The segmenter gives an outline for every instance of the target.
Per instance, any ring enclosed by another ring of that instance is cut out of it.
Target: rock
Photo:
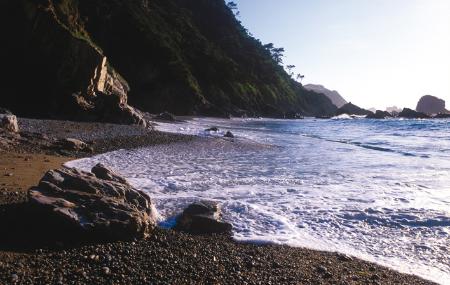
[[[105,275],[109,275],[111,272],[109,267],[103,267],[102,270]]]
[[[317,267],[317,272],[321,274],[324,278],[331,278],[332,276],[332,275],[328,270],[326,267],[321,265]]]
[[[382,111],[378,110],[374,113],[370,114],[366,116],[366,118],[371,119],[382,119],[391,118],[392,116],[389,112],[385,111]]]
[[[0,114],[11,115],[13,115],[13,113],[7,109],[3,108],[0,107]]]
[[[42,227],[51,232],[51,235],[63,236],[69,238],[100,241],[129,240],[148,236],[156,224],[156,211],[149,196],[131,186],[126,180],[99,163],[93,169],[93,173],[84,172],[75,169],[65,168],[57,170],[51,170],[47,172],[36,187],[32,187],[28,192],[29,204],[39,218],[35,220],[42,222]]]
[[[230,138],[234,138],[234,136],[232,132],[229,131],[228,130],[224,136],[225,137]]]
[[[15,115],[7,115],[1,114],[0,117],[0,129],[6,130],[6,131],[14,133],[18,133],[19,131],[18,123],[17,118]]]
[[[207,129],[204,131],[211,132],[218,132],[219,130],[219,128],[217,127],[212,127]]]
[[[12,274],[11,277],[11,281],[12,283],[16,283],[19,282],[19,278],[17,274]]]
[[[172,114],[168,112],[164,112],[154,117],[154,118],[158,120],[169,121],[176,121],[176,117]]]
[[[71,151],[85,151],[90,152],[93,150],[92,149],[89,145],[82,141],[77,139],[69,138],[64,138],[66,139],[61,139],[56,142],[55,145],[58,149],[66,150]]]
[[[232,229],[232,225],[228,223],[221,221],[221,214],[220,209],[218,203],[210,201],[203,201],[201,202],[193,203],[186,208],[182,214],[178,217],[177,222],[175,229],[193,234],[230,234]]]
[[[434,116],[433,117],[433,118],[440,119],[445,119],[450,118],[450,113],[440,113],[442,114],[438,114]]]
[[[399,114],[398,117],[404,118],[415,119],[419,119],[430,118],[429,116],[423,113],[417,112],[413,110],[408,108],[404,108]]]
[[[424,95],[419,101],[417,105],[416,110],[417,112],[426,114],[430,115],[444,113],[449,113],[446,109],[446,102],[443,100],[434,96],[428,95]]]
[[[374,114],[371,111],[363,109],[355,105],[350,102],[350,103],[345,104],[345,105],[338,109],[336,115],[348,114],[349,115],[356,115],[361,116]]]

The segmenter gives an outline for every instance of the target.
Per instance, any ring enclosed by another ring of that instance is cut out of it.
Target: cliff
[[[428,115],[437,114],[444,114],[450,112],[446,110],[446,102],[443,100],[439,98],[429,95],[424,95],[419,101],[416,108],[416,111],[421,113],[430,114]]]
[[[5,0],[0,3],[1,29],[5,40],[0,49],[0,57],[8,74],[1,79],[4,90],[2,105],[21,115],[36,117],[49,117],[126,122],[137,122],[141,120],[139,112],[129,106],[127,102],[141,110],[156,113],[166,110],[181,115],[237,115],[246,114],[251,115],[282,116],[286,114],[319,115],[332,115],[336,109],[328,98],[305,89],[291,78],[273,58],[271,52],[249,34],[222,0],[23,0]]]
[[[308,84],[304,86],[305,89],[316,92],[317,93],[322,94],[328,97],[337,108],[340,108],[346,104],[347,104],[347,102],[338,92],[334,90],[330,90],[321,85]]]

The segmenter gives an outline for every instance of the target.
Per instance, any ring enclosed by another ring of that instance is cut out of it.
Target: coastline
[[[168,230],[157,229],[149,239],[132,242],[123,242],[89,245],[73,248],[17,250],[3,246],[0,250],[0,284],[102,284],[106,283],[115,284],[207,283],[228,284],[256,283],[293,284],[435,284],[415,276],[403,274],[379,265],[335,253],[315,251],[309,249],[275,245],[259,245],[236,242],[221,236],[193,236]],[[35,132],[60,138],[69,137],[92,141],[93,151],[89,153],[71,152],[61,154],[53,150],[39,148],[20,143],[14,147],[0,152],[0,156],[6,170],[0,181],[1,191],[0,199],[1,213],[5,211],[4,205],[25,202],[26,192],[46,170],[56,167],[69,160],[121,149],[130,149],[159,144],[169,144],[181,141],[195,143],[195,137],[144,130],[134,126],[120,126],[108,124],[32,120],[21,119],[21,129],[26,132]],[[24,237],[24,241],[31,242],[31,237]],[[105,267],[109,268],[109,273],[105,272]],[[9,172],[14,174],[8,177]]]

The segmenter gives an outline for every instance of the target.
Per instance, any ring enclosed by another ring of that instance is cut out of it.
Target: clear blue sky
[[[285,64],[297,65],[296,71],[305,75],[304,84],[309,83],[321,84],[330,89],[338,90],[347,100],[366,108],[376,107],[384,110],[387,106],[410,107],[414,108],[421,95],[430,94],[447,100],[447,107],[450,108],[450,0],[234,0],[238,5],[240,13],[239,18],[247,29],[264,43],[273,42],[276,46],[286,48]]]

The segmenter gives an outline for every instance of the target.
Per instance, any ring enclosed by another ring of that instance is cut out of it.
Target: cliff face
[[[448,112],[445,107],[447,103],[443,100],[436,97],[430,95],[426,95],[421,98],[418,103],[416,109],[417,112],[428,114],[441,114],[448,113]]]
[[[347,102],[338,92],[333,90],[333,91],[328,89],[321,85],[309,84],[308,84],[304,86],[305,89],[316,92],[316,93],[323,94],[328,97],[337,108],[340,108],[346,104],[347,104]]]
[[[18,1],[2,1],[1,6],[1,29],[5,40],[0,49],[0,56],[6,71],[2,81],[3,92],[1,104],[20,115],[34,117],[48,117],[116,122],[121,123],[144,123],[139,113],[127,104],[127,97],[128,85],[109,64],[107,59],[97,47],[91,42],[87,36],[70,29],[61,22],[56,13],[57,8],[52,2],[36,1]]]
[[[280,116],[291,113],[299,113],[303,115],[331,115],[337,110],[326,97],[306,90],[291,78],[272,58],[270,51],[266,50],[260,42],[249,35],[222,0],[4,0],[0,5],[1,30],[7,39],[0,49],[2,62],[6,63],[8,74],[2,85],[6,86],[4,106],[19,114],[29,116],[85,118],[95,120],[140,121],[139,113],[127,105],[127,95],[131,105],[143,110],[155,113],[165,110],[179,114],[192,114],[215,115],[238,114]]]

